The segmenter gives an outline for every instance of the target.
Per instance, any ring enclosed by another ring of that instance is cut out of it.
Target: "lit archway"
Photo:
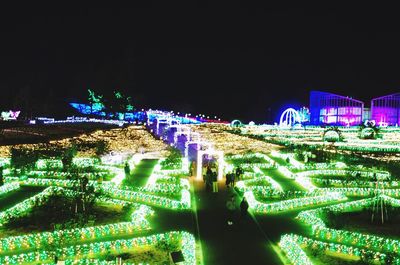
[[[239,120],[233,120],[231,123],[231,127],[235,127],[235,128],[243,126],[242,122]]]
[[[189,146],[194,144],[199,145],[202,143],[205,143],[201,141],[199,133],[195,132],[192,132],[190,136],[191,137],[187,139],[189,140],[185,142],[185,149],[184,151],[185,157],[189,157]],[[212,144],[206,143],[209,144],[209,147],[211,147],[211,145]]]
[[[174,132],[174,144],[176,144],[178,139],[178,136],[183,135],[185,135],[189,141],[190,139],[191,133],[191,129],[185,125],[175,125],[170,127],[175,127],[177,130],[178,131]]]
[[[295,125],[297,123],[301,123],[301,118],[299,114],[296,110],[292,108],[288,108],[281,114],[280,121],[279,125],[283,127],[291,127]]]
[[[211,148],[210,149],[204,150],[198,150],[197,157],[197,172],[196,177],[199,181],[200,180],[202,179],[202,175],[203,157],[204,155],[217,156],[218,158],[218,180],[222,180],[223,176],[224,157],[222,151],[217,151]]]

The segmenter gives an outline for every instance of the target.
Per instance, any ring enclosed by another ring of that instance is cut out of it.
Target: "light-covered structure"
[[[400,124],[400,93],[396,93],[394,94],[388,95],[376,98],[371,100],[371,119],[375,121],[378,125],[383,126],[387,125],[392,126]]]
[[[317,125],[325,125],[323,124],[348,126],[361,124],[363,120],[363,116],[364,102],[348,97],[325,92],[315,91],[310,91],[310,124]]]
[[[279,125],[285,127],[290,127],[295,125],[296,124],[301,122],[301,118],[299,114],[296,110],[292,108],[288,108],[281,114],[280,121]]]

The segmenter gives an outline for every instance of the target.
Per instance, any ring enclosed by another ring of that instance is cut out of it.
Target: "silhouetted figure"
[[[212,174],[212,188],[214,193],[217,192],[218,192],[218,185],[217,172],[214,171],[210,174]]]
[[[226,186],[229,187],[234,187],[235,185],[235,174],[232,172],[231,172],[227,174],[226,177]]]
[[[242,217],[245,217],[247,214],[247,210],[248,212],[249,205],[245,197],[244,196],[240,204],[241,214]]]
[[[3,168],[1,165],[0,170],[0,186],[4,185],[3,169]]]
[[[240,180],[242,179],[243,169],[241,167],[237,167],[235,173],[237,179]]]
[[[206,175],[205,173],[206,188],[207,190],[211,190],[212,188],[212,183],[213,173],[210,166],[207,166]]]
[[[226,174],[226,182],[225,183],[227,187],[230,185],[231,180],[230,173]]]
[[[194,161],[192,161],[189,168],[189,175],[191,176],[195,176],[196,172],[196,165]]]
[[[89,182],[89,180],[87,176],[86,175],[82,177],[81,182],[81,189],[84,193],[86,190],[87,185]]]
[[[130,167],[128,163],[126,161],[124,169],[126,178],[129,178],[130,176]]]

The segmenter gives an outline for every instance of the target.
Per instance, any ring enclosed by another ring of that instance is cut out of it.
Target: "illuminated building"
[[[372,99],[371,102],[371,118],[376,121],[377,125],[384,126],[392,126],[400,124],[400,93],[396,93],[394,94],[388,95]]]
[[[341,125],[345,126],[354,125],[359,125],[363,120],[363,116],[364,102],[348,97],[325,92],[315,91],[311,91],[310,96],[310,123],[314,125],[321,125],[325,124],[334,125]]]

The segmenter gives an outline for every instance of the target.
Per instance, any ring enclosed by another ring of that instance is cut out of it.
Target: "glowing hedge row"
[[[278,202],[270,203],[262,203],[256,200],[253,193],[248,190],[244,195],[248,201],[249,205],[255,212],[262,213],[271,213],[275,212],[292,210],[301,207],[318,205],[321,204],[336,201],[346,200],[347,199],[343,194],[339,193],[328,193],[324,195],[312,197],[297,198]]]
[[[72,161],[72,163],[76,166],[80,168],[83,168],[92,167],[99,164],[100,162],[101,161],[97,158],[87,157],[74,157]]]
[[[279,243],[280,248],[284,251],[286,255],[289,259],[292,264],[301,265],[312,265],[312,263],[307,256],[300,246],[296,239],[293,235],[283,235]]]
[[[51,186],[59,187],[70,188],[74,186],[74,182],[70,180],[54,179],[31,178],[27,178],[27,179],[21,181],[21,184],[29,186],[40,186],[44,187]],[[89,181],[89,183],[91,182],[93,181]]]
[[[105,225],[81,228],[58,230],[51,232],[33,233],[20,236],[14,236],[0,239],[0,255],[5,252],[10,252],[16,250],[23,250],[28,251],[34,249],[44,248],[50,244],[56,244],[62,240],[64,245],[83,243],[90,240],[106,238],[110,236],[131,234],[136,232],[150,229],[150,225],[145,217],[154,213],[149,207],[141,205],[132,215],[132,221]]]
[[[18,182],[13,182],[11,183],[7,183],[2,186],[0,186],[0,196],[4,195],[8,193],[16,190],[20,188],[20,186]]]
[[[9,251],[14,249],[27,248],[37,248],[49,243],[56,241],[56,242],[61,238],[66,238],[70,242],[75,242],[84,241],[101,237],[119,234],[125,234],[140,230],[149,229],[150,226],[145,217],[153,212],[151,209],[146,206],[142,206],[132,214],[132,221],[114,224],[76,229],[60,230],[52,232],[48,232],[11,237],[0,239],[0,252]],[[2,212],[0,212],[1,224],[6,223],[11,218],[16,218],[27,212],[35,205],[43,204],[50,195],[57,192],[66,192],[67,195],[71,195],[74,191],[64,190],[53,187],[49,187],[42,192]],[[119,205],[124,205],[127,203],[110,199],[108,200],[103,198],[102,201]]]
[[[240,166],[241,168],[246,169],[253,169],[254,166],[259,167],[257,168],[269,169],[273,166],[272,165],[267,163],[241,163]]]
[[[23,201],[12,207],[1,212],[0,213],[0,226],[4,225],[6,223],[12,218],[16,218],[23,214],[27,212],[35,205],[41,205],[45,202],[49,195],[53,194],[56,188],[52,187],[49,187],[45,189],[45,190],[38,194]]]
[[[347,165],[345,163],[341,162],[338,162],[334,163],[310,163],[304,164],[304,169],[307,170],[318,170],[335,169],[342,169],[347,168]]]
[[[40,159],[36,161],[35,166],[38,170],[44,170],[49,168],[56,169],[61,169],[63,168],[63,164],[61,160],[59,159]],[[72,164],[80,168],[83,168],[92,167],[99,164],[100,160],[96,158],[84,157],[74,157],[72,161]]]
[[[311,226],[313,235],[317,238],[337,243],[343,243],[348,245],[370,249],[375,251],[400,253],[400,240],[398,240],[377,236],[342,230],[327,228],[325,224],[321,218],[319,218],[319,214],[320,214],[327,210],[330,210],[338,212],[343,211],[348,211],[362,208],[363,207],[369,206],[375,201],[379,199],[379,197],[373,197],[375,198],[366,199],[325,207],[319,209],[306,211],[300,213],[297,218]],[[400,205],[400,200],[381,195],[384,200],[394,206],[399,207]]]
[[[167,233],[152,235],[144,237],[128,239],[121,239],[113,241],[98,242],[87,244],[71,246],[63,248],[57,250],[57,256],[63,260],[71,260],[68,262],[72,262],[75,260],[93,258],[110,253],[108,252],[119,254],[138,247],[153,246],[160,242],[168,242],[178,240],[180,240],[182,247],[182,252],[185,260],[184,265],[195,265],[195,240],[192,234],[185,232],[169,232]],[[0,264],[6,264],[6,265],[26,263],[41,262],[45,263],[54,260],[54,253],[45,250],[41,251],[30,252],[8,256],[0,256]]]
[[[117,262],[118,261],[108,261],[96,259],[81,259],[77,261],[75,260],[69,260],[65,261],[65,265],[118,265]],[[123,265],[152,265],[148,263],[133,263],[125,262],[124,260]]]
[[[341,169],[325,169],[321,170],[315,170],[307,171],[296,173],[298,177],[299,176],[305,177],[322,176],[349,176],[347,175],[355,176],[358,174],[362,177],[372,178],[375,176],[379,179],[386,179],[390,178],[390,176],[389,172],[381,171],[361,171],[357,170]]]
[[[125,200],[133,202],[139,202],[157,206],[165,208],[176,209],[190,209],[190,193],[186,190],[182,190],[181,197],[181,201],[178,201],[158,196],[154,195],[146,194],[138,192],[117,189],[110,186],[105,186],[104,191],[110,196],[114,198]]]
[[[325,188],[317,189],[327,192],[340,192],[347,195],[348,196],[358,196],[362,197],[371,196],[377,193],[384,194],[388,196],[395,197],[400,197],[400,189],[384,189],[364,188],[358,188],[352,187],[350,188]]]
[[[281,240],[279,244],[289,258],[292,263],[297,265],[301,265],[303,264],[307,265],[312,264],[302,249],[302,245],[304,247],[323,250],[332,252],[340,254],[344,254],[357,257],[364,259],[367,257],[371,257],[375,260],[380,262],[380,264],[387,264],[387,255],[383,253],[378,252],[350,246],[343,244],[332,243],[319,241],[298,235],[292,234],[282,236]],[[397,265],[400,264],[400,257],[394,257],[390,262]]]
[[[329,179],[330,184],[338,186],[353,186],[358,187],[360,186],[365,187],[376,188],[377,184],[377,182],[371,181],[361,181],[363,180],[350,181],[346,179],[340,179],[342,180],[336,179]],[[394,187],[398,187],[399,185],[397,181],[392,181],[390,182],[386,181],[382,181],[378,183],[380,188],[383,186],[383,187],[388,188]],[[311,181],[317,184],[323,185],[328,179],[324,178],[313,178],[309,181]]]
[[[39,170],[52,169],[61,169],[63,168],[63,164],[61,160],[53,159],[38,159],[35,164],[35,168]]]
[[[6,158],[0,157],[0,167],[1,167],[5,168],[10,166],[10,158]]]
[[[138,191],[143,192],[157,193],[168,194],[175,194],[180,192],[182,188],[181,187],[180,185],[174,184],[154,184],[154,185],[142,187],[138,188]]]
[[[14,249],[27,248],[39,248],[44,245],[49,243],[56,242],[62,238],[68,239],[68,242],[80,242],[101,237],[113,235],[131,233],[134,231],[144,230],[150,228],[149,222],[144,218],[154,212],[149,207],[142,205],[139,209],[132,214],[132,221],[114,224],[99,226],[56,231],[24,235],[0,239],[0,252],[9,251]],[[7,216],[17,217],[27,211],[29,211],[33,204],[26,204],[29,199],[21,203],[0,214],[9,212],[12,214]],[[47,188],[47,192],[43,192],[39,194],[43,198],[62,190],[55,188]],[[99,200],[102,201],[118,205],[124,205],[128,203],[126,202],[104,198]],[[73,191],[64,191],[70,195]],[[16,211],[23,207],[24,211]]]
[[[271,177],[267,176],[263,176],[261,177],[257,177],[252,179],[240,181],[237,182],[236,185],[241,192],[244,192],[248,190],[255,190],[264,191],[262,190],[268,191],[270,190],[283,191],[282,187],[274,180]],[[265,181],[271,185],[270,187],[266,186],[252,185],[255,184],[260,181]]]
[[[163,169],[161,165],[161,163],[166,159],[160,159],[157,164],[158,165],[155,165],[153,172],[156,173],[161,173],[165,175],[178,175],[183,174],[181,175],[188,174],[189,172],[189,162],[187,158],[182,158],[181,161],[182,166],[178,169]]]
[[[70,172],[50,171],[31,171],[26,175],[29,177],[49,178],[66,178],[74,175]],[[108,172],[81,172],[80,171],[79,176],[85,176],[89,178],[90,179],[95,179],[98,177],[104,177],[111,174]]]
[[[268,159],[268,156],[264,154],[260,153],[250,153],[248,154],[240,154],[232,155],[228,156],[228,159],[247,159],[258,158],[262,158],[266,160]]]

